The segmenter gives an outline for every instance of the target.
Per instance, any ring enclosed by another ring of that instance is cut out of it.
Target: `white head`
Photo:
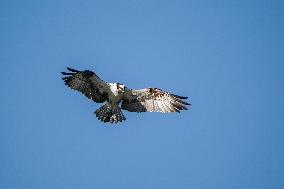
[[[118,83],[109,83],[111,88],[111,90],[115,95],[122,94],[124,91],[126,87],[125,86],[125,85]]]

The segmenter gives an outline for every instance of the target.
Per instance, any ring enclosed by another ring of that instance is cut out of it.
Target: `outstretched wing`
[[[62,78],[67,86],[82,93],[88,98],[96,102],[101,103],[107,100],[107,95],[105,91],[104,93],[104,89],[107,85],[106,82],[105,82],[98,77],[94,72],[88,70],[82,71],[80,71],[73,69],[67,67],[67,68],[70,72],[69,73],[65,72],[61,72],[65,77]]]
[[[145,88],[147,89],[133,90],[129,90],[125,91],[123,98],[122,105],[122,109],[127,110],[131,112],[161,112],[165,113],[170,112],[179,112],[182,110],[187,110],[186,104],[187,105],[191,105],[184,100],[188,98],[172,94],[169,93],[156,88]]]

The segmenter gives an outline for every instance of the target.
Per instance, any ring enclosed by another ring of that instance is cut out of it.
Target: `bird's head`
[[[119,94],[123,94],[124,91],[126,87],[122,84],[118,83],[109,83],[111,90],[114,94],[118,95]]]
[[[116,83],[117,90],[120,92],[123,92],[125,90],[126,86],[124,84]]]

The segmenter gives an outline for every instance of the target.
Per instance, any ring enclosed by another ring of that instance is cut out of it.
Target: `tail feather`
[[[121,110],[119,106],[117,105],[112,105],[109,103],[107,103],[94,112],[95,113],[97,118],[101,121],[107,123],[105,122],[116,123],[121,122],[126,119]]]

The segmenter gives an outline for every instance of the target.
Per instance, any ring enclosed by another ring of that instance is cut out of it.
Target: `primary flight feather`
[[[102,80],[93,72],[88,70],[80,71],[67,67],[70,72],[61,72],[64,77],[62,78],[67,86],[84,94],[88,98],[98,103],[106,103],[94,112],[97,118],[103,122],[107,122],[114,123],[121,122],[126,119],[121,110],[126,110],[130,112],[160,112],[164,113],[173,112],[179,112],[182,110],[187,110],[186,105],[191,105],[185,101],[186,97],[168,93],[157,88],[148,88],[136,90],[127,88],[125,85],[118,83],[109,83]],[[121,101],[121,107],[119,106]]]

